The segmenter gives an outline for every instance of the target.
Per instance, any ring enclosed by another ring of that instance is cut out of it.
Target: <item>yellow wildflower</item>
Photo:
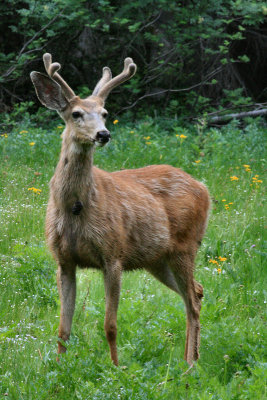
[[[255,183],[262,183],[263,181],[259,179],[258,180],[259,175],[255,175],[252,179],[254,184]]]
[[[34,146],[35,144],[35,142],[30,142],[29,144],[30,146]]]
[[[146,145],[151,145],[151,142],[148,142],[147,140]]]
[[[222,202],[226,202],[226,199],[222,199]]]
[[[243,165],[244,168],[250,168],[250,165],[244,164],[246,165]]]
[[[232,176],[230,177],[231,181],[237,181],[240,179],[236,176]]]
[[[3,133],[5,134],[1,134],[1,137],[3,137],[7,138],[8,137],[7,133]]]
[[[146,140],[148,140],[152,137],[148,136],[146,137],[142,137]]]
[[[181,135],[177,134],[176,133],[176,137],[179,138],[184,139],[188,137],[182,134]]]
[[[28,131],[27,130],[23,130],[19,132],[19,134],[28,133]]]
[[[211,259],[210,258],[209,263],[216,264],[218,265],[218,261],[213,259]]]
[[[29,188],[28,187],[28,191],[32,191],[33,193],[40,194],[42,191],[43,190],[33,187]]]
[[[220,274],[222,270],[220,269],[222,268],[217,268],[218,275],[219,274]]]
[[[113,123],[114,125],[118,123],[119,121],[117,119],[113,121]]]
[[[222,262],[226,261],[227,259],[228,258],[224,257],[219,256],[219,260]]]
[[[62,129],[64,127],[62,125],[58,125],[57,128],[58,129]]]
[[[135,132],[133,130],[129,132],[132,134]]]
[[[202,162],[200,161],[202,160],[195,160],[195,164],[196,162],[197,164]]]
[[[233,205],[233,202],[230,202],[227,204],[232,205]]]

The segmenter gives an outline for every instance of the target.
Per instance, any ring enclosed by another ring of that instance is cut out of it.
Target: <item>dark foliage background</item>
[[[15,103],[25,102],[30,107],[37,105],[35,95],[29,76],[31,70],[43,71],[42,56],[43,52],[51,52],[54,59],[62,64],[62,74],[77,93],[83,96],[88,95],[101,75],[102,67],[106,65],[110,66],[114,74],[120,73],[125,56],[131,56],[138,65],[138,71],[134,79],[116,90],[119,95],[113,96],[108,108],[134,113],[164,113],[173,116],[181,114],[196,117],[204,112],[209,113],[220,110],[241,110],[254,109],[256,104],[266,102],[267,94],[267,77],[266,73],[267,61],[267,7],[265,1],[238,0],[183,1],[169,0],[134,0],[130,2],[119,0],[97,0],[93,1],[79,0],[6,0],[0,3],[1,26],[0,31],[0,111],[12,111]]]

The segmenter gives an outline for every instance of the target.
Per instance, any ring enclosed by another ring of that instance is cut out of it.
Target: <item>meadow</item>
[[[146,117],[137,123],[122,121],[108,123],[113,138],[109,145],[96,151],[94,164],[108,171],[125,168],[134,168],[152,164],[170,164],[183,169],[208,186],[212,200],[209,225],[198,255],[196,265],[196,278],[205,287],[201,313],[201,357],[192,370],[186,374],[188,366],[183,359],[185,339],[185,313],[182,299],[142,270],[124,275],[118,315],[118,345],[120,366],[116,368],[111,364],[108,347],[104,333],[104,288],[101,273],[92,270],[78,271],[78,294],[71,338],[68,345],[68,352],[56,363],[57,332],[59,320],[59,303],[55,276],[56,266],[46,247],[44,236],[44,222],[48,193],[48,184],[58,159],[63,128],[60,121],[46,122],[26,115],[23,123],[15,123],[11,133],[1,132],[0,141],[0,363],[0,398],[19,400],[75,399],[79,400],[122,399],[126,400],[185,399],[213,400],[266,399],[266,248],[264,251],[264,194],[265,148],[267,128],[263,120],[250,120],[241,125],[237,121],[220,128],[207,128],[204,121],[182,128],[177,120],[159,120]]]

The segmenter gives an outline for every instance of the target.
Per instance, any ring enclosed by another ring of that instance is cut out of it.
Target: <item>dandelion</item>
[[[231,181],[237,181],[240,179],[236,176],[232,176],[230,177]]]
[[[58,129],[62,129],[64,127],[62,125],[58,125],[57,128]]]
[[[184,139],[188,137],[182,134],[181,135],[177,134],[176,133],[176,137],[179,138]]]
[[[1,137],[7,138],[8,137],[7,133],[3,133],[5,134],[1,134]]]
[[[201,160],[195,160],[195,163],[199,164],[200,162],[201,164]]]
[[[148,142],[147,140],[146,145],[151,145],[151,142]]]
[[[32,192],[40,195],[40,194],[42,191],[43,190],[33,187],[29,188],[28,187],[28,191],[32,191]]]
[[[213,259],[210,259],[209,262],[210,263],[218,265],[218,261]]]
[[[246,165],[243,165],[244,168],[250,168],[250,165],[244,164]]]
[[[262,183],[263,181],[259,179],[258,180],[259,175],[255,175],[252,179],[253,183]]]
[[[218,275],[219,274],[220,274],[222,270],[220,269],[222,268],[217,268]]]
[[[113,121],[114,126],[115,125],[119,122],[116,118],[114,121]]]
[[[143,137],[144,139],[148,141],[148,139],[149,141],[151,137],[149,136],[145,137]]]
[[[263,183],[264,182],[260,179],[258,179],[259,175],[255,175],[252,179],[252,184],[249,185],[252,186],[253,186],[254,183],[256,185],[254,186],[257,190],[260,186],[259,184]]]
[[[23,130],[18,133],[21,134],[28,133],[28,131],[27,130]]]
[[[30,146],[34,146],[35,144],[35,142],[30,142],[29,144]]]
[[[224,204],[225,209],[229,209],[231,205],[235,204],[232,202],[228,202],[230,203]],[[222,201],[226,201],[224,198]]]
[[[131,130],[130,133],[133,134],[134,132],[135,131]]]
[[[218,257],[221,262],[224,262],[228,259],[226,257],[222,257],[220,256]]]

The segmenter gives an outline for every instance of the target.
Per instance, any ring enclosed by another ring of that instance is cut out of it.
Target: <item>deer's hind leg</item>
[[[199,318],[201,306],[201,299],[203,296],[203,286],[193,279],[194,263],[194,255],[187,253],[180,253],[171,259],[170,264],[171,268],[181,295],[185,303],[187,316],[186,341],[184,358],[188,363],[190,365],[199,358],[200,332],[200,323]]]

